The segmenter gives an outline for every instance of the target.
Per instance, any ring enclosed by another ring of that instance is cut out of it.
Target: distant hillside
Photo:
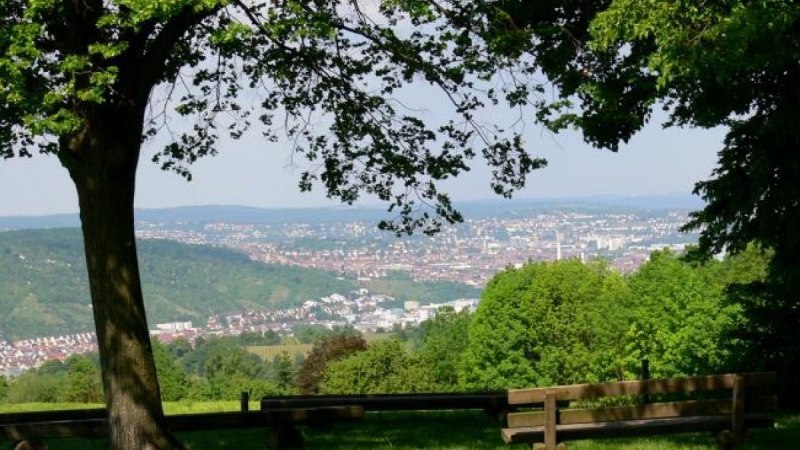
[[[136,218],[138,222],[161,223],[190,223],[199,224],[215,222],[273,224],[281,223],[362,221],[375,223],[390,216],[382,206],[352,207],[348,206],[309,208],[264,208],[230,205],[208,205],[204,206],[191,206],[157,209],[137,209]],[[686,194],[643,196],[607,196],[519,199],[507,200],[499,198],[458,202],[455,206],[468,218],[489,217],[499,217],[536,212],[571,210],[604,212],[677,209],[690,210],[703,209],[703,201],[697,197]],[[77,213],[40,216],[0,216],[0,230],[66,227],[77,227],[80,223]]]
[[[358,287],[355,281],[340,279],[326,271],[253,262],[244,254],[227,249],[161,240],[143,240],[138,243],[146,306],[150,324],[183,319],[200,322],[213,313],[292,306],[336,292],[344,294]],[[0,232],[0,337],[16,338],[86,331],[93,328],[87,277],[81,236],[78,229],[44,229]],[[412,299],[428,302],[440,302],[462,297],[478,297],[481,290],[457,283],[415,283],[401,273],[380,282],[368,286],[373,292],[393,296],[399,300]]]
[[[204,246],[195,246],[160,240],[139,241],[140,260],[148,316],[151,323],[182,319],[200,321],[212,313],[241,310],[247,308],[267,308],[296,305],[305,300],[338,292],[345,293],[355,288],[355,283],[338,279],[328,272],[252,262],[243,254],[229,250]],[[35,336],[93,329],[86,271],[80,232],[76,229],[14,231],[0,233],[0,334],[10,337]]]

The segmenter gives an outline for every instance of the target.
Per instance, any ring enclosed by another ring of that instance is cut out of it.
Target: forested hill
[[[204,321],[206,316],[213,313],[296,305],[307,299],[328,295],[334,292],[346,293],[357,287],[353,281],[337,279],[333,274],[323,271],[251,262],[245,254],[229,250],[205,246],[188,245],[162,240],[144,240],[139,242],[139,252],[147,310],[151,324],[179,319]],[[76,229],[53,229],[0,232],[0,338],[29,337],[92,330],[93,326],[84,256],[80,232]]]

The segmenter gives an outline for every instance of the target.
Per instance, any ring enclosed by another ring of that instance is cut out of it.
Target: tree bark
[[[184,448],[167,430],[163,413],[143,300],[134,231],[134,198],[136,174],[140,149],[142,116],[140,108],[126,108],[122,111],[104,108],[94,114],[87,114],[84,130],[61,140],[60,159],[68,169],[77,189],[95,324],[96,328],[106,406],[108,411],[111,449],[119,450]]]

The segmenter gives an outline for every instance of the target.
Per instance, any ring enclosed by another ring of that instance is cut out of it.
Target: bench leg
[[[267,439],[267,448],[274,449],[301,449],[304,445],[303,437],[300,431],[296,427],[290,426],[269,428]]]
[[[532,450],[547,450],[546,444],[542,443],[534,443],[532,448],[534,449]],[[563,443],[558,443],[555,448],[557,450],[566,450],[566,444],[562,442]]]
[[[726,430],[717,434],[717,450],[733,450],[739,447],[739,443],[734,434],[730,430]]]

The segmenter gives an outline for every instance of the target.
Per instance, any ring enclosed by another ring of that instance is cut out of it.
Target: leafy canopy
[[[452,222],[462,218],[436,184],[469,168],[468,162],[480,153],[493,169],[492,190],[506,196],[524,184],[525,175],[545,162],[529,156],[513,133],[481,123],[477,114],[485,105],[506,101],[514,106],[524,103],[531,85],[523,80],[533,71],[515,71],[515,59],[528,36],[508,25],[508,16],[491,1],[433,3],[419,0],[362,1],[306,0],[267,1],[251,0],[2,0],[0,8],[0,138],[0,157],[29,156],[36,150],[57,155],[65,166],[71,167],[81,155],[73,147],[108,111],[130,107],[146,119],[141,133],[144,139],[162,134],[168,143],[151,158],[163,168],[191,178],[189,165],[204,156],[215,154],[220,137],[238,138],[255,125],[270,142],[284,132],[294,144],[294,153],[312,162],[299,179],[302,191],[321,183],[328,195],[351,204],[365,192],[389,203],[398,216],[382,223],[382,227],[405,233],[419,227],[435,232],[441,219]],[[459,117],[433,122],[397,100],[404,86],[417,82],[436,88]],[[177,113],[190,125],[183,130],[168,119]],[[502,81],[494,77],[499,67],[511,74]]]
[[[779,368],[784,374],[796,374],[800,361],[795,357],[800,340],[796,324],[800,321],[797,292],[800,287],[800,234],[795,231],[800,220],[800,161],[797,156],[800,145],[800,24],[800,3],[789,0],[691,2],[615,0],[591,22],[591,37],[583,48],[584,80],[562,92],[579,107],[550,117],[555,128],[574,124],[580,126],[591,143],[612,148],[627,139],[649,120],[653,107],[660,103],[670,116],[666,124],[726,128],[727,132],[712,178],[696,183],[694,192],[707,201],[704,209],[693,214],[685,229],[701,229],[700,249],[709,255],[723,251],[744,252],[752,242],[773,251],[767,282],[758,282],[737,294],[749,320],[747,339],[771,369]]]
[[[800,138],[796,125],[800,115],[800,4],[792,0],[742,1],[711,1],[615,0],[596,10],[583,34],[576,34],[575,49],[558,69],[564,74],[552,77],[562,97],[542,108],[538,117],[556,131],[574,125],[582,130],[587,142],[617,151],[620,142],[628,141],[651,118],[654,107],[660,106],[669,114],[665,126],[727,127],[728,132],[711,179],[697,183],[694,191],[708,202],[704,210],[694,213],[685,229],[701,229],[700,248],[708,252],[741,251],[754,239],[776,250],[775,267],[792,268],[793,277],[800,278],[800,239],[792,226],[800,219],[797,154]]]
[[[366,350],[354,353],[344,359],[331,362],[326,368],[320,387],[320,392],[326,394],[359,394],[394,393],[435,392],[436,386],[430,371],[418,357],[407,353],[398,339],[389,339],[374,342],[368,346]]]
[[[600,263],[584,264],[577,260],[528,264],[518,269],[509,269],[496,275],[488,284],[470,326],[468,345],[463,356],[461,380],[466,389],[506,389],[512,387],[537,386],[603,381],[624,376],[622,365],[625,331],[630,323],[629,312],[632,301],[626,281]]]

